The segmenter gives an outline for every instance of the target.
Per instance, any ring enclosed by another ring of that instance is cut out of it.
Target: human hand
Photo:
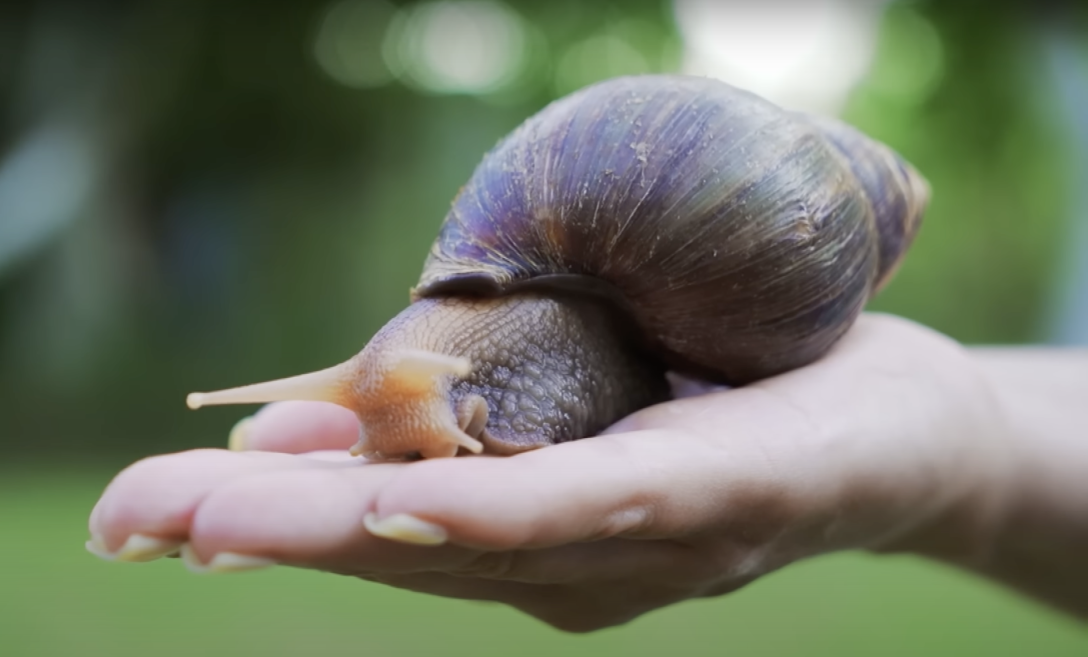
[[[268,405],[247,425],[244,452],[202,450],[149,458],[128,468],[112,482],[90,516],[91,551],[123,560],[142,560],[178,550],[193,570],[240,570],[274,563],[329,571],[432,594],[506,603],[566,631],[589,631],[621,623],[679,600],[725,593],[796,560],[840,549],[915,550],[933,554],[969,553],[986,533],[1009,462],[1001,423],[986,385],[961,346],[916,325],[893,317],[865,315],[829,356],[810,366],[748,387],[684,398],[641,411],[597,437],[509,457],[474,457],[395,464],[368,464],[345,455],[358,436],[354,415],[336,406],[301,402]]]

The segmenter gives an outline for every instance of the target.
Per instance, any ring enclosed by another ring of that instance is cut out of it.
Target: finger
[[[259,473],[297,469],[344,467],[334,462],[278,454],[256,453],[239,454],[221,450],[197,450],[145,459],[124,470],[109,484],[92,511],[89,521],[89,528],[97,548],[107,554],[115,554],[134,534],[166,541],[183,541],[187,538],[192,515],[202,499],[219,486]]]
[[[549,584],[618,580],[634,577],[641,581],[688,587],[704,582],[707,577],[723,575],[720,556],[705,555],[701,549],[673,542],[612,540],[564,545],[548,549],[485,553],[457,546],[421,547],[391,542],[371,535],[361,521],[382,490],[410,464],[377,464],[352,469],[275,471],[251,475],[217,488],[202,500],[193,517],[188,539],[204,564],[222,553],[241,554],[346,574],[371,575],[376,573],[441,571],[465,577]]]
[[[353,456],[349,452],[341,450],[326,450],[313,452],[301,453],[294,456],[305,459],[331,462],[336,463],[366,463],[365,459]]]
[[[334,404],[322,402],[293,401],[268,404],[252,417],[240,422],[232,433],[231,448],[240,451],[256,450],[298,454],[324,450],[346,450],[358,441],[359,423],[353,412]]]
[[[420,462],[404,469],[381,491],[374,508],[379,519],[405,513],[447,529],[451,542],[490,551],[547,547],[614,536],[665,537],[706,529],[706,523],[720,519],[725,502],[738,487],[778,481],[764,476],[761,462],[734,465],[743,450],[680,432],[657,431],[599,437],[555,446],[507,458],[450,459]]]
[[[267,472],[238,479],[219,486],[203,498],[192,515],[188,539],[192,557],[199,563],[207,564],[223,553],[271,560],[281,563],[361,576],[383,573],[458,569],[478,556],[478,552],[455,546],[429,547],[408,545],[375,536],[366,529],[363,520],[379,493],[406,464],[366,464],[358,467],[297,469]]]

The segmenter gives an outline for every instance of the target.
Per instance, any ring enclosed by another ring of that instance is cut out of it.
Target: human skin
[[[297,402],[268,405],[234,437],[240,451],[203,450],[153,457],[134,464],[114,478],[91,514],[89,550],[118,561],[141,561],[178,551],[194,571],[230,572],[277,564],[323,570],[437,595],[505,603],[565,631],[583,632],[613,626],[680,600],[725,594],[794,561],[846,549],[920,554],[989,576],[1085,620],[1088,615],[1088,350],[968,349],[921,326],[891,316],[865,315],[829,355],[813,365],[737,390],[710,390],[687,383],[688,396],[641,411],[617,423],[606,435],[507,457],[473,457],[405,463],[366,463],[343,453],[358,439],[354,415],[333,405]]]

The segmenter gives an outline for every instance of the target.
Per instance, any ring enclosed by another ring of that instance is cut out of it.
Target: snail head
[[[418,349],[404,348],[392,350],[377,348],[372,344],[351,359],[330,368],[292,377],[213,392],[195,392],[188,395],[186,404],[193,409],[211,405],[242,404],[297,400],[331,402],[353,411],[360,421],[360,440],[351,450],[351,454],[377,460],[397,459],[418,455],[426,458],[453,456],[462,448],[473,453],[481,453],[483,445],[463,430],[451,408],[448,399],[450,376],[467,376],[473,368],[468,359]]]

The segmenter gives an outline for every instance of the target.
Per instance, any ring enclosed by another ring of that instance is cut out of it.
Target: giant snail
[[[553,103],[526,121],[488,153],[453,202],[406,309],[384,326],[357,356],[329,369],[271,382],[188,396],[189,406],[296,400],[330,400],[357,413],[361,438],[351,452],[372,459],[431,458],[467,453],[509,454],[595,435],[625,415],[669,398],[668,370],[736,387],[807,365],[828,352],[895,270],[917,230],[929,196],[928,184],[891,149],[838,121],[786,111],[750,93],[711,79],[663,75],[617,78],[590,86]]]

